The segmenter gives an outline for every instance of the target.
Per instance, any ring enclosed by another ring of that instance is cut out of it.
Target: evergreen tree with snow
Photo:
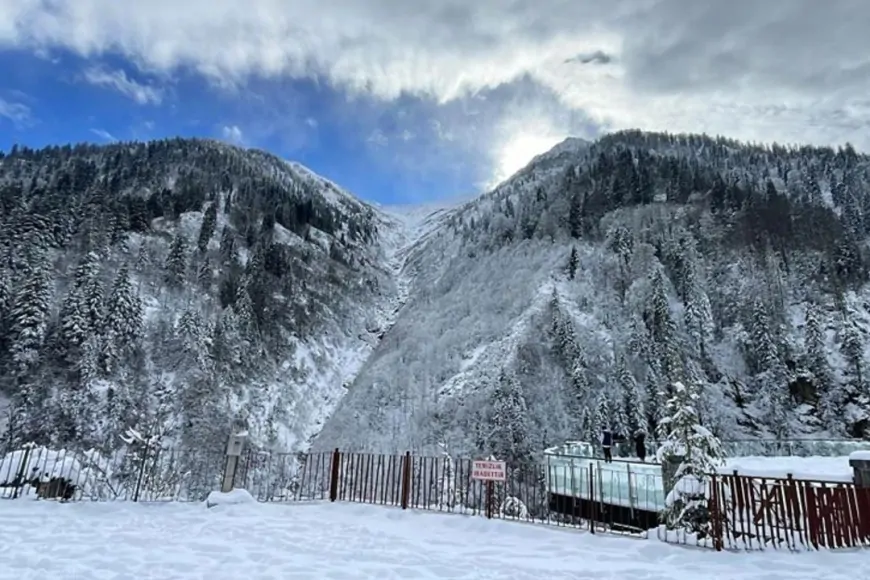
[[[594,438],[591,442],[596,443],[602,432],[606,429],[612,430],[611,404],[605,391],[601,391],[597,397],[594,413],[592,419],[592,425],[594,432]]]
[[[572,246],[572,247],[567,266],[567,274],[569,280],[574,280],[576,275],[577,270],[579,266],[579,258],[576,246]]]
[[[490,448],[497,459],[507,461],[511,468],[520,470],[532,462],[532,450],[529,438],[530,427],[527,404],[520,383],[510,370],[502,369],[492,394],[491,407],[491,429],[489,435]]]
[[[106,303],[106,317],[104,323],[103,348],[101,354],[101,366],[105,374],[109,375],[117,369],[123,359],[124,354],[139,343],[142,334],[143,316],[143,308],[141,299],[131,283],[129,271],[126,266],[121,266],[113,282],[111,291]]]
[[[617,380],[620,389],[622,408],[621,419],[624,423],[624,435],[631,437],[640,430],[646,431],[647,421],[643,402],[638,384],[626,361],[625,356],[620,356],[617,362],[618,375]]]
[[[859,436],[861,432],[860,426],[870,420],[870,394],[865,368],[865,341],[856,321],[856,315],[847,311],[840,334],[840,349],[846,362],[844,380],[830,399],[843,411],[841,419],[845,428]]]
[[[708,429],[701,425],[698,413],[700,396],[695,386],[678,382],[673,385],[672,396],[665,402],[665,415],[657,428],[661,445],[657,451],[657,460],[661,463],[680,461],[674,476],[674,488],[667,493],[662,519],[669,528],[685,528],[702,536],[709,533],[710,518],[708,502],[710,476],[722,465],[724,456],[720,442]]]
[[[48,326],[53,293],[47,256],[44,251],[35,251],[22,270],[12,298],[12,302],[9,314],[10,340],[9,348],[12,360],[19,372],[26,372],[32,369],[38,362]]]
[[[171,243],[165,265],[165,282],[170,288],[175,289],[181,288],[184,282],[187,268],[187,242],[182,232],[179,231],[174,237]]]
[[[820,413],[824,423],[830,427],[835,427],[840,421],[841,401],[835,401],[836,394],[833,383],[832,375],[827,356],[826,340],[818,305],[814,303],[809,303],[806,310],[806,319],[804,331],[804,343],[806,360],[805,364],[812,376],[820,407]]]
[[[88,252],[78,264],[67,294],[60,311],[60,335],[63,342],[61,349],[70,365],[78,366],[81,346],[91,337],[99,335],[103,329],[102,322],[104,306],[103,301],[103,290],[100,278],[100,257],[94,252]]]
[[[197,247],[200,253],[205,253],[209,243],[213,236],[216,229],[218,204],[216,200],[211,202],[204,213],[197,241]]]
[[[754,381],[755,401],[759,415],[769,427],[776,439],[785,439],[791,431],[788,414],[791,403],[786,370],[782,362],[776,340],[773,334],[769,317],[763,301],[758,297],[754,302],[750,334],[750,342],[749,361],[754,371]]]
[[[140,338],[142,326],[143,307],[141,299],[131,283],[129,270],[126,266],[122,266],[116,275],[106,307],[106,329],[112,333],[113,340],[117,341],[121,349],[126,348],[133,344]]]
[[[651,303],[648,315],[649,322],[648,324],[655,354],[659,362],[663,379],[667,380],[669,384],[682,378],[684,374],[683,364],[676,325],[672,315],[667,294],[665,275],[661,266],[653,270],[651,277]]]

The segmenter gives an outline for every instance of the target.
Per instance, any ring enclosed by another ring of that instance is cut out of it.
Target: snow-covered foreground
[[[351,504],[260,504],[222,505],[207,510],[204,504],[58,503],[8,500],[0,502],[0,579],[157,579],[164,580],[197,578],[213,580],[306,579],[520,579],[675,580],[700,578],[787,580],[847,579],[868,565],[869,552],[809,553],[720,553],[666,545],[653,540],[640,540],[457,515],[425,513]]]

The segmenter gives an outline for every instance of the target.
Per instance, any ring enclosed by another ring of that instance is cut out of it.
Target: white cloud
[[[88,83],[113,89],[142,105],[151,104],[160,105],[164,94],[160,89],[140,83],[128,77],[126,73],[122,70],[109,71],[99,67],[94,67],[85,71],[84,78]]]
[[[223,126],[221,130],[222,137],[224,140],[236,145],[244,145],[246,142],[244,134],[240,127],[236,125],[230,125],[228,126]]]
[[[580,110],[599,125],[611,129],[632,127],[676,131],[704,131],[757,140],[836,142],[847,140],[870,149],[870,73],[870,3],[858,0],[607,0],[501,0],[408,2],[404,0],[159,0],[120,3],[116,0],[0,0],[0,45],[36,50],[59,47],[87,56],[121,52],[145,71],[158,74],[183,69],[194,70],[223,86],[238,86],[249,78],[316,77],[353,92],[364,92],[389,101],[405,93],[431,96],[441,103],[526,78],[553,93],[565,109]],[[552,140],[549,133],[567,132],[551,118],[552,129],[529,128],[536,137],[511,137],[517,144],[493,143],[490,158],[517,159]]]
[[[371,146],[378,147],[384,147],[388,145],[389,141],[387,137],[381,129],[377,128],[368,136],[366,140]]]
[[[109,132],[103,129],[95,128],[91,128],[89,131],[104,141],[113,142],[117,141],[116,137]]]
[[[9,120],[17,126],[27,125],[32,120],[30,107],[20,103],[7,101],[0,97],[0,118],[5,118]]]

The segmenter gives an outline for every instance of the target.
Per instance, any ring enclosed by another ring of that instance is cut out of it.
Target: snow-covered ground
[[[305,579],[512,579],[679,580],[703,577],[727,580],[842,580],[855,578],[856,571],[867,567],[868,552],[820,552],[796,554],[772,550],[762,553],[724,553],[666,545],[650,539],[645,541],[473,517],[425,513],[351,504],[261,504],[221,505],[208,509],[202,504],[58,503],[0,500],[0,580],[87,579],[177,580],[195,578],[214,580]]]
[[[790,475],[795,478],[839,482],[853,482],[853,470],[850,465],[848,456],[840,457],[821,457],[817,456],[805,457],[792,456],[782,457],[772,457],[748,456],[727,458],[725,467],[719,469],[720,473],[732,474],[735,470],[741,475],[772,478],[784,478]]]

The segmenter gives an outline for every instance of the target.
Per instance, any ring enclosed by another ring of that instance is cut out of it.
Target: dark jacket
[[[601,435],[601,443],[603,447],[611,447],[613,443],[613,437],[611,431],[607,430],[604,430]]]
[[[643,460],[646,456],[645,439],[645,435],[642,431],[635,434],[635,448],[637,456]]]

